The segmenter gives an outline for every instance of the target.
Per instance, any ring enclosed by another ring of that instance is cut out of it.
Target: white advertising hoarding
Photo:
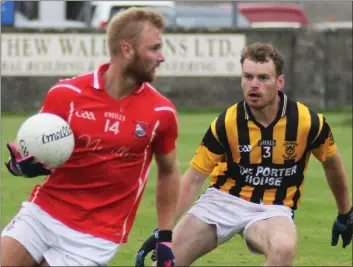
[[[94,71],[100,64],[108,62],[109,58],[104,34],[55,34],[35,33],[31,34],[19,33],[1,35],[1,76],[72,76]],[[221,76],[241,76],[240,54],[246,42],[245,34],[165,34],[163,41],[163,50],[166,60],[157,71],[157,76]]]

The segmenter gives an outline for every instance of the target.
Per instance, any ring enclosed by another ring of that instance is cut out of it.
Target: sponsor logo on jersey
[[[96,119],[93,112],[85,111],[81,110],[77,110],[75,113],[76,116],[80,118],[91,120],[96,120]]]
[[[298,167],[296,165],[289,167],[285,167],[281,168],[277,167],[266,167],[262,166],[250,167],[239,166],[239,170],[241,176],[245,177],[245,181],[248,185],[255,186],[262,186],[267,185],[275,187],[281,186],[284,177],[293,177],[297,175],[297,171]]]
[[[104,117],[112,119],[116,119],[120,121],[124,121],[126,120],[126,116],[122,114],[118,113],[110,112],[104,112]]]
[[[276,140],[261,140],[259,141],[258,142],[258,146],[261,147],[271,147],[276,146]]]
[[[89,153],[93,156],[97,157],[103,160],[110,158],[112,154],[113,155],[118,158],[123,159],[132,159],[137,158],[137,154],[133,152],[131,148],[123,146],[119,147],[104,147],[104,142],[100,139],[95,139],[93,138],[89,135],[81,135],[77,138],[83,142],[84,142],[84,147],[89,149],[90,151]]]

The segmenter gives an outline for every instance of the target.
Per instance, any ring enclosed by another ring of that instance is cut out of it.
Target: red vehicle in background
[[[311,24],[305,11],[300,5],[296,5],[283,3],[260,3],[238,3],[236,11],[237,12],[236,16],[233,13],[233,5],[229,3],[225,4],[201,5],[192,4],[176,5],[176,26],[184,28],[206,28],[215,30],[221,28],[229,28],[233,27],[233,17],[237,17],[236,18],[236,28],[254,28],[258,27],[269,28],[290,28],[305,27]]]
[[[282,4],[260,3],[239,3],[238,6],[238,11],[246,17],[250,23],[252,27],[279,27],[284,26],[291,27],[298,27],[309,26],[310,22],[306,13],[304,9],[299,5]]]

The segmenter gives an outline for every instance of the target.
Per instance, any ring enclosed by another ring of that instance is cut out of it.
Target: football
[[[39,113],[28,118],[20,127],[18,131],[16,140],[17,144],[16,145],[22,157],[26,157],[30,155],[34,156],[36,161],[43,162],[46,167],[50,169],[54,169],[65,163],[68,160],[72,153],[74,148],[74,136],[68,123],[60,117],[56,115],[47,113]]]

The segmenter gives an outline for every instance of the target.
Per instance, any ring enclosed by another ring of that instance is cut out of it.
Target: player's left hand
[[[152,260],[155,261],[155,253],[156,245],[158,241],[158,230],[156,227],[153,232],[151,236],[145,241],[137,253],[135,261],[135,267],[143,267],[145,266],[144,261],[146,256],[152,251],[153,251]]]
[[[334,222],[332,229],[332,238],[331,242],[332,246],[336,246],[338,242],[340,234],[343,242],[343,248],[344,248],[349,245],[352,239],[353,229],[353,206],[350,211],[348,213],[344,214],[339,214]]]
[[[156,252],[157,267],[173,267],[175,263],[175,258],[171,247],[173,243],[169,242],[159,242],[161,243],[157,243]]]
[[[168,230],[158,231],[158,241],[156,245],[156,255],[157,267],[173,267],[175,263],[175,258],[172,249],[172,231]]]
[[[151,236],[144,242],[142,246],[139,250],[137,254],[135,263],[135,267],[144,267],[144,261],[146,256],[152,251],[154,252],[151,257],[152,261],[157,261],[157,267],[170,267],[174,266],[175,260],[174,255],[171,248],[172,244],[172,231],[160,231],[156,228]]]

